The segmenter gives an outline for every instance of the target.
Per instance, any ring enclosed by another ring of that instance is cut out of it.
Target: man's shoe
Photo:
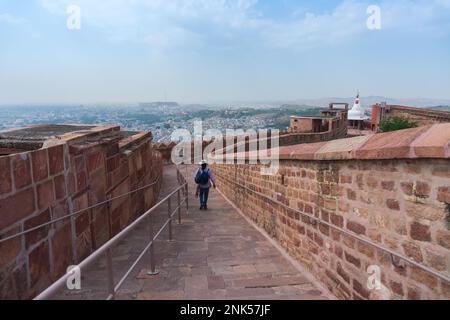
[[[204,207],[204,210],[208,210],[208,208],[206,204]]]
[[[203,206],[204,205],[200,206],[200,209],[198,210],[203,210]]]

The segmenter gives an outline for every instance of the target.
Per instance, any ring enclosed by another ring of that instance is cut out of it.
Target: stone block
[[[346,261],[347,261],[352,264],[358,268],[362,267],[361,266],[361,261],[360,259],[355,257],[351,254],[347,252],[345,252],[345,257]]]
[[[420,223],[416,221],[415,221],[410,224],[410,235],[412,239],[420,241],[427,241],[427,242],[431,241],[431,234],[429,226]]]
[[[350,283],[350,278],[347,272],[345,271],[340,263],[337,263],[337,267],[336,271],[338,275],[348,283]]]
[[[28,154],[20,154],[12,157],[12,168],[15,184],[16,189],[20,189],[30,185],[32,181],[31,173],[31,169],[30,158]]]
[[[359,235],[365,235],[366,233],[366,227],[361,224],[357,222],[349,220],[348,222],[347,220],[347,229]]]
[[[374,135],[361,147],[356,152],[356,157],[359,159],[402,159],[409,158],[412,147],[411,146],[414,140],[429,129],[428,127],[420,127],[411,129],[401,130],[394,133],[383,133]]]
[[[48,149],[49,165],[49,170],[51,175],[55,175],[61,173],[64,169],[64,149],[63,145],[59,145],[57,146],[51,147]]]
[[[432,126],[425,134],[425,135],[413,143],[414,151],[415,155],[419,157],[430,158],[442,158],[446,156],[445,151],[448,146],[450,139],[450,123],[441,124]]]
[[[450,249],[450,231],[448,230],[438,230],[436,234],[437,243],[441,246],[445,248]]]
[[[43,242],[33,250],[29,255],[29,271],[31,283],[31,286],[35,286],[38,282],[42,281],[48,277],[50,273],[49,248],[48,242]]]
[[[437,285],[438,283],[437,278],[425,271],[421,269],[414,266],[411,266],[411,278],[419,283],[420,283],[426,286],[432,290],[437,290]]]
[[[441,202],[443,202],[447,204],[450,204],[450,187],[445,186],[447,187],[439,187],[438,189],[438,193],[437,200]]]
[[[393,191],[394,190],[395,182],[393,181],[382,181],[381,184],[382,189],[389,191]]]
[[[66,224],[57,230],[55,232],[51,239],[52,245],[53,255],[53,264],[54,270],[53,279],[59,278],[61,276],[66,273],[67,267],[72,264],[72,234],[70,224]]]
[[[38,201],[38,206],[40,210],[46,209],[50,207],[54,202],[55,200],[55,196],[53,180],[48,180],[36,186]]]
[[[15,261],[22,248],[21,237],[16,237],[9,240],[0,244],[0,271],[6,267]],[[11,236],[21,231],[21,228],[17,227],[4,234],[0,238],[1,239]],[[0,281],[1,283],[1,276]]]
[[[32,214],[35,209],[35,197],[33,188],[28,188],[28,189],[18,192],[4,199],[0,199],[0,230],[13,224]]]
[[[0,194],[12,192],[12,181],[11,168],[11,164],[10,157],[0,157]]]
[[[353,280],[353,290],[357,293],[362,297],[365,299],[369,299],[370,297],[370,293],[366,288],[365,286],[364,286],[358,281],[354,279]]]
[[[410,241],[402,244],[403,250],[406,256],[407,256],[413,259],[417,262],[422,262],[423,260],[423,256],[421,250],[421,248],[413,242],[411,241]]]
[[[48,166],[48,160],[47,149],[41,149],[43,150],[38,150],[31,153],[32,163],[33,173],[33,177],[35,182],[39,182],[47,178],[48,176],[49,171]]]
[[[48,236],[48,232],[50,228],[50,225],[47,225],[29,233],[25,235],[26,244],[27,249],[32,246]],[[35,216],[28,219],[24,222],[24,230],[29,230],[39,226],[50,221],[51,219],[50,210],[48,209],[43,212]]]
[[[387,208],[392,209],[390,210],[400,211],[400,205],[398,201],[394,199],[388,199],[387,198],[386,203]]]
[[[59,175],[54,178],[54,183],[56,200],[58,200],[63,199],[66,195],[67,194],[66,189],[65,179],[64,175]]]
[[[104,166],[104,154],[101,150],[87,155],[87,168],[89,173],[93,172],[94,171],[99,168],[99,167]]]

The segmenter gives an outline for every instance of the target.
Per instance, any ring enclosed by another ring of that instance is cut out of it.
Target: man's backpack
[[[198,184],[204,185],[207,184],[209,181],[209,170],[199,170],[199,172],[197,174],[195,181]]]

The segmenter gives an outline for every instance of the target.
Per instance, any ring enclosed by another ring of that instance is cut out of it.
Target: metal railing
[[[107,287],[108,293],[107,300],[112,300],[116,298],[116,294],[131,273],[144,256],[148,253],[150,261],[150,268],[149,275],[153,275],[157,274],[154,256],[154,248],[155,242],[165,229],[168,228],[169,241],[173,241],[172,222],[176,213],[178,216],[178,223],[181,224],[182,220],[182,206],[186,204],[186,214],[189,214],[188,188],[188,184],[183,176],[177,166],[177,178],[179,186],[142,215],[81,262],[77,266],[81,272],[86,269],[104,256],[106,259]],[[115,285],[114,279],[113,261],[112,254],[113,248],[119,244],[123,239],[139,226],[147,221],[147,228],[150,240],[139,254],[125,273]],[[66,286],[67,281],[71,276],[70,271],[60,278],[44,291],[34,298],[36,300],[44,300],[52,298],[62,289]],[[167,219],[159,230],[153,235],[152,214],[167,201]],[[176,194],[177,207],[172,211],[172,199]],[[180,199],[183,194],[184,200]]]
[[[297,213],[300,215],[309,219],[311,224],[319,223],[357,240],[380,250],[390,255],[392,264],[397,267],[404,267],[395,262],[394,257],[396,257],[400,260],[408,263],[450,284],[450,277],[429,267],[417,262],[410,258],[378,244],[372,241],[362,237],[354,233],[339,227],[322,219],[315,216],[290,207],[289,206],[262,193],[252,189],[238,182],[236,182],[222,176],[216,175],[219,179],[222,179],[236,186],[246,190],[258,196],[282,207],[289,211]]]
[[[51,220],[49,221],[28,229],[0,239],[0,244],[21,236],[23,236],[34,231],[44,228],[58,222],[71,218],[75,218],[85,212],[103,205],[107,205],[114,201],[125,197],[144,190],[149,188],[155,185],[160,181],[160,177],[157,177],[154,182],[138,188],[119,195],[115,197],[110,197],[106,200],[97,203],[74,212]]]

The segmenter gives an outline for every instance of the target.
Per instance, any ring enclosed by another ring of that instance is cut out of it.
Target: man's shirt
[[[204,184],[198,184],[198,186],[202,189],[207,189],[212,187],[211,180],[214,184],[215,182],[215,178],[212,171],[208,168],[207,168],[204,170],[201,168],[200,168],[196,170],[194,177],[194,179],[201,175],[202,172],[207,171],[208,173],[209,178],[208,183]]]

